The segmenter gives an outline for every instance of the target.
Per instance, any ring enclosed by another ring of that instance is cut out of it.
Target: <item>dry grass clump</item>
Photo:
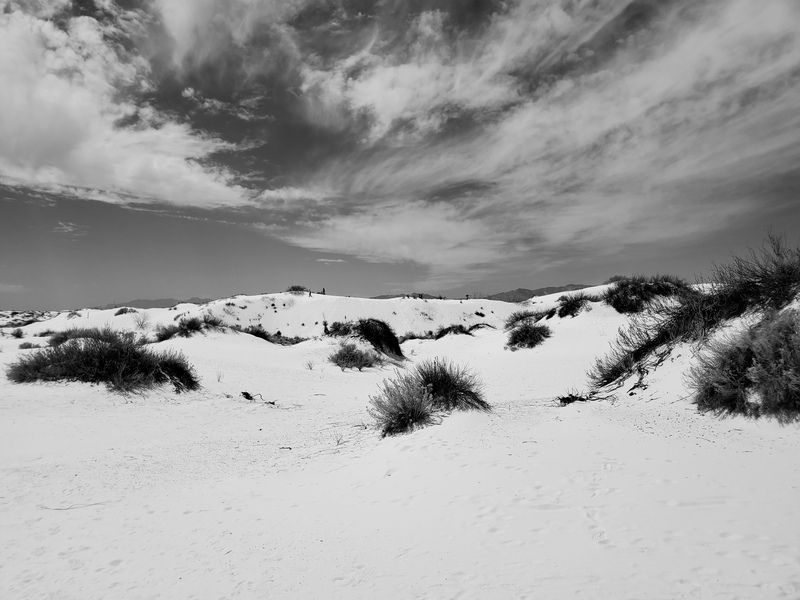
[[[239,333],[243,333],[254,336],[274,344],[285,346],[289,346],[297,344],[307,340],[307,338],[286,336],[283,336],[279,330],[275,333],[268,333],[260,324],[248,326],[244,328],[238,325],[231,326],[230,329]]]
[[[695,401],[700,411],[709,411],[718,414],[738,414],[756,418],[763,416],[772,416],[783,422],[800,421],[800,313],[796,310],[787,310],[782,313],[771,311],[760,322],[733,338],[708,345],[705,352],[700,355],[698,365],[690,371],[689,382],[695,393]]]
[[[465,368],[455,366],[443,359],[435,359],[421,363],[411,372],[397,375],[394,380],[384,381],[379,394],[370,398],[371,407],[369,413],[375,420],[383,436],[406,432],[433,422],[437,414],[454,410],[471,410],[490,411],[491,407],[484,399],[481,391],[482,385],[476,376]]]
[[[590,302],[599,300],[597,297],[589,295],[583,292],[578,292],[573,294],[561,296],[558,300],[559,305],[557,310],[557,314],[561,319],[569,316],[575,318],[580,312],[580,311],[587,307]]]
[[[340,367],[343,371],[348,368],[354,368],[360,371],[364,368],[368,368],[377,365],[381,365],[385,362],[377,353],[363,350],[354,344],[342,344],[336,351],[329,355],[328,360]]]
[[[19,349],[23,350],[40,348],[41,347],[39,344],[35,344],[30,342],[24,342],[19,345]]]
[[[471,336],[472,334],[470,330],[462,324],[456,324],[449,326],[443,326],[439,328],[434,337],[434,339],[438,340],[448,335],[467,335]]]
[[[22,329],[18,328],[11,332],[11,336],[16,339],[20,339],[24,337],[24,333]]]
[[[403,358],[402,350],[398,339],[393,329],[386,322],[376,319],[368,318],[353,322],[334,322],[326,330],[328,335],[338,337],[354,335],[371,344],[376,350],[394,358]]]
[[[309,288],[301,285],[292,285],[287,288],[286,292],[296,295],[301,295],[310,292]]]
[[[192,367],[183,355],[178,353],[159,354],[146,349],[144,338],[138,338],[131,332],[118,332],[106,328],[98,329],[71,330],[72,338],[23,357],[8,367],[7,377],[16,384],[38,381],[78,381],[90,383],[104,383],[113,391],[123,393],[136,392],[167,383],[172,384],[177,392],[199,388],[199,382]]]
[[[800,248],[789,249],[781,237],[770,235],[760,253],[752,251],[747,258],[735,257],[730,265],[714,266],[706,293],[685,288],[670,298],[661,297],[651,300],[644,311],[633,318],[627,328],[621,329],[608,355],[599,359],[588,375],[594,388],[608,386],[629,376],[637,366],[655,356],[656,362],[662,360],[676,343],[686,341],[703,341],[724,322],[751,313],[760,313],[782,309],[800,294]]]
[[[644,276],[640,275],[635,275],[631,277],[619,280],[603,294],[602,298],[604,302],[612,307],[620,313],[626,314],[642,312],[649,302],[659,297],[671,297],[690,289],[687,283],[678,277],[667,275]]]
[[[116,311],[114,316],[118,316],[131,313],[135,313],[139,312],[134,308],[128,307],[123,307]]]
[[[552,335],[552,330],[545,324],[534,323],[527,321],[523,321],[509,332],[507,344],[509,348],[513,349],[524,348],[533,348],[541,344]]]

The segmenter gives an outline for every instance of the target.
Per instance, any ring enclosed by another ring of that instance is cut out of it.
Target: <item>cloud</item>
[[[332,259],[320,258],[315,260],[318,262],[322,262],[327,264],[336,263],[344,263],[348,262],[348,261],[341,259]]]
[[[0,176],[39,189],[82,188],[136,196],[140,201],[209,206],[247,204],[250,200],[248,192],[236,184],[233,173],[205,162],[211,154],[232,150],[232,146],[144,105],[137,105],[130,99],[150,90],[149,65],[139,56],[109,41],[122,32],[116,26],[87,17],[69,18],[61,30],[55,23],[16,9],[12,3],[10,13],[0,15],[0,149]],[[133,116],[137,126],[121,127],[118,123]],[[137,13],[130,13],[123,22],[137,21]],[[63,3],[50,2],[52,13]]]
[[[26,287],[21,285],[13,284],[8,284],[0,283],[0,293],[19,293],[23,292],[28,291]]]
[[[344,101],[373,112],[372,154],[347,155],[331,162],[312,183],[324,189],[340,190],[351,210],[329,215],[314,231],[288,236],[291,241],[311,248],[354,254],[365,260],[411,260],[430,267],[433,276],[456,271],[468,277],[482,261],[529,261],[531,270],[557,264],[559,246],[590,254],[621,252],[637,243],[659,244],[712,235],[732,222],[772,208],[753,189],[798,170],[800,149],[800,7],[790,0],[777,0],[766,4],[748,0],[664,8],[643,31],[631,30],[602,57],[587,58],[583,63],[572,55],[590,47],[605,49],[601,36],[620,19],[611,2],[599,3],[601,11],[563,10],[567,3],[520,2],[510,13],[496,17],[473,46],[481,50],[470,64],[459,53],[448,55],[439,20],[426,25],[435,42],[410,49],[405,63],[397,55],[363,58],[364,69],[341,86]],[[439,133],[445,124],[436,106],[456,105],[455,117],[485,110],[491,117],[444,137]],[[413,136],[397,136],[398,123],[412,123]],[[463,193],[438,194],[437,190],[462,188]],[[341,66],[330,75],[339,77],[348,70]]]
[[[87,228],[77,224],[69,222],[62,222],[60,221],[57,226],[52,229],[53,232],[74,237],[81,237],[87,234]]]

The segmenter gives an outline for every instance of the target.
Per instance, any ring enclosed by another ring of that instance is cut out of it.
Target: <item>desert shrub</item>
[[[519,323],[523,321],[529,321],[534,322],[542,318],[545,315],[540,311],[523,310],[521,311],[517,311],[511,314],[505,321],[505,329],[508,330],[512,329]]]
[[[165,326],[163,325],[157,327],[155,331],[155,337],[157,342],[162,342],[170,339],[174,337],[179,334],[180,330],[179,326],[174,324],[170,324]]]
[[[195,334],[203,331],[203,321],[198,317],[192,317],[188,318],[184,317],[179,320],[178,325],[179,330],[177,334],[181,337],[190,337]]]
[[[150,322],[150,316],[146,313],[142,313],[136,314],[133,318],[136,329],[143,331],[149,326]]]
[[[354,333],[355,328],[355,324],[351,322],[340,322],[336,321],[329,326],[327,330],[327,335],[339,337],[350,335]]]
[[[448,335],[472,335],[468,329],[462,324],[457,324],[445,327],[441,326],[434,336],[436,340],[440,339]]]
[[[256,325],[251,325],[243,328],[237,325],[231,326],[232,330],[254,336],[274,344],[285,346],[294,345],[307,340],[306,338],[298,337],[291,337],[283,336],[280,331],[273,334],[265,331],[260,323]]]
[[[286,292],[291,293],[297,295],[301,295],[310,291],[307,287],[300,285],[292,285],[287,288]]]
[[[202,327],[207,330],[219,331],[225,329],[225,325],[222,319],[210,313],[205,313],[202,317]]]
[[[636,275],[618,281],[603,294],[602,298],[604,302],[612,307],[619,313],[637,313],[642,312],[648,303],[658,297],[670,297],[690,289],[686,282],[674,276],[668,275],[657,275],[649,277]]]
[[[40,345],[29,342],[24,342],[19,345],[19,349],[25,350],[26,349],[33,349],[42,347]]]
[[[37,337],[47,337],[52,335],[56,332],[55,331],[50,329],[46,329],[37,334]]]
[[[12,337],[16,339],[20,339],[24,337],[24,333],[22,329],[18,328],[14,330],[13,330],[11,334]]]
[[[575,294],[562,296],[558,299],[559,305],[557,313],[560,318],[564,318],[569,316],[574,318],[590,301],[590,297],[581,291]]]
[[[137,339],[132,332],[116,332],[104,327],[104,329],[81,329],[82,335],[23,357],[8,368],[7,375],[10,380],[16,383],[40,381],[78,381],[90,383],[105,383],[111,390],[124,393],[138,391],[171,382],[177,392],[198,389],[199,383],[193,370],[182,354],[174,353],[158,354],[145,349],[143,339]]]
[[[54,333],[47,342],[52,347],[58,346],[70,340],[90,338],[110,343],[117,339],[118,334],[106,326],[105,328],[73,328]]]
[[[433,423],[435,412],[429,390],[425,388],[413,374],[399,374],[395,380],[385,380],[376,396],[370,396],[370,406],[369,413],[375,420],[383,436],[400,434]]]
[[[571,390],[565,394],[557,397],[555,399],[561,406],[565,406],[577,402],[586,402],[592,400],[593,398],[592,394],[583,394],[573,390]]]
[[[135,313],[139,312],[136,309],[128,307],[123,307],[116,311],[114,316],[118,316],[131,313]]]
[[[513,349],[516,348],[533,348],[541,344],[546,339],[552,335],[552,331],[547,325],[528,322],[523,322],[510,331],[508,337],[508,346]]]
[[[800,313],[795,310],[788,310],[781,314],[772,310],[758,323],[737,336],[708,345],[705,352],[700,355],[698,364],[689,372],[689,383],[695,394],[695,401],[699,410],[723,414],[739,414],[752,417],[773,416],[783,422],[800,421]]]
[[[354,344],[342,344],[339,348],[328,357],[329,361],[337,365],[343,370],[347,368],[354,368],[360,371],[364,368],[372,367],[377,364],[382,364],[382,360],[375,353],[363,350]]]
[[[401,344],[408,340],[421,339],[434,339],[435,335],[433,331],[429,329],[429,331],[422,333],[408,332],[397,339]]]
[[[492,325],[487,323],[477,323],[472,325],[466,330],[470,335],[473,331],[486,328],[494,329],[496,328]]]
[[[434,407],[440,410],[477,410],[488,411],[492,409],[484,398],[481,390],[482,386],[477,377],[464,367],[459,367],[451,364],[445,359],[436,358],[430,361],[424,361],[418,364],[415,369],[415,375],[419,381],[430,393]]]
[[[628,277],[623,275],[613,275],[604,281],[603,280],[603,284],[610,284],[618,282],[623,280],[628,279]]]

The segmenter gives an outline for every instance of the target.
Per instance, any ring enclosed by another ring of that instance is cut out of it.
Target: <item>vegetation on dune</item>
[[[674,296],[691,290],[686,282],[677,277],[669,275],[661,275],[649,276],[636,275],[631,277],[617,280],[602,296],[603,301],[620,313],[626,314],[642,312],[649,302],[657,298]]]
[[[144,338],[138,338],[131,332],[116,332],[109,328],[99,329],[71,329],[69,339],[23,357],[8,367],[7,377],[16,384],[38,381],[77,381],[91,383],[105,383],[112,391],[124,393],[136,392],[163,384],[172,384],[177,392],[199,389],[199,382],[192,367],[181,353],[155,353],[144,347]]]
[[[788,310],[780,313],[771,309],[762,320],[738,335],[709,345],[700,355],[698,364],[690,371],[689,382],[695,393],[695,401],[700,411],[709,411],[718,414],[739,414],[751,417],[773,416],[783,422],[800,421],[800,311]]]
[[[509,332],[507,344],[509,348],[513,349],[524,348],[533,348],[541,344],[552,335],[552,330],[546,325],[527,321],[523,321]]]
[[[301,285],[292,285],[287,288],[286,292],[291,293],[297,295],[301,295],[310,292],[309,288]]]
[[[459,367],[439,358],[421,363],[408,373],[398,374],[394,380],[384,381],[378,395],[370,398],[371,407],[369,411],[384,436],[402,433],[432,423],[438,414],[455,410],[471,410],[490,411],[491,407],[484,398],[481,391],[482,385],[476,376],[463,367]]]
[[[127,314],[131,313],[135,313],[139,312],[134,308],[128,307],[123,307],[116,311],[114,316],[118,316]]]
[[[782,237],[770,235],[760,252],[751,251],[747,257],[734,257],[730,265],[714,266],[705,291],[681,288],[671,296],[652,299],[643,312],[634,316],[627,328],[621,329],[608,355],[599,359],[588,375],[595,389],[619,383],[637,371],[643,372],[643,364],[660,364],[678,342],[700,342],[708,346],[691,378],[699,410],[755,416],[773,415],[782,420],[792,420],[800,411],[796,389],[800,376],[800,363],[797,359],[797,314],[791,310],[779,312],[800,295],[800,248],[788,248]],[[738,338],[708,345],[708,337],[727,321],[749,314],[756,318],[756,324]]]
[[[369,343],[378,351],[395,358],[403,358],[402,350],[398,339],[393,329],[386,322],[376,319],[368,318],[353,322],[335,322],[325,329],[328,335],[338,337],[354,335]]]
[[[440,327],[436,333],[434,337],[437,340],[442,338],[448,335],[472,335],[470,330],[462,324],[454,324],[456,325],[444,326]]]
[[[231,330],[241,333],[251,335],[272,343],[284,346],[288,346],[297,344],[306,340],[307,338],[283,336],[280,331],[273,333],[268,332],[259,324],[257,325],[251,325],[243,328],[237,325],[231,326]]]
[[[561,296],[558,300],[559,305],[557,310],[557,314],[561,319],[569,316],[574,318],[584,309],[588,306],[589,302],[596,301],[600,299],[582,292],[578,292],[570,295]]]
[[[354,344],[342,344],[336,351],[329,355],[328,360],[342,369],[354,368],[360,371],[364,368],[368,368],[377,365],[381,365],[385,362],[377,353],[363,350]]]

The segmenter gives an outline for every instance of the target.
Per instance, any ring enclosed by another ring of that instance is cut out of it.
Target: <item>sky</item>
[[[140,298],[211,298],[280,291],[295,283],[333,294],[361,296],[417,291],[455,296],[574,283],[595,284],[615,274],[671,272],[690,279],[762,242],[770,230],[800,243],[800,2],[793,0],[121,0],[0,0],[0,309],[63,309],[119,303]]]

